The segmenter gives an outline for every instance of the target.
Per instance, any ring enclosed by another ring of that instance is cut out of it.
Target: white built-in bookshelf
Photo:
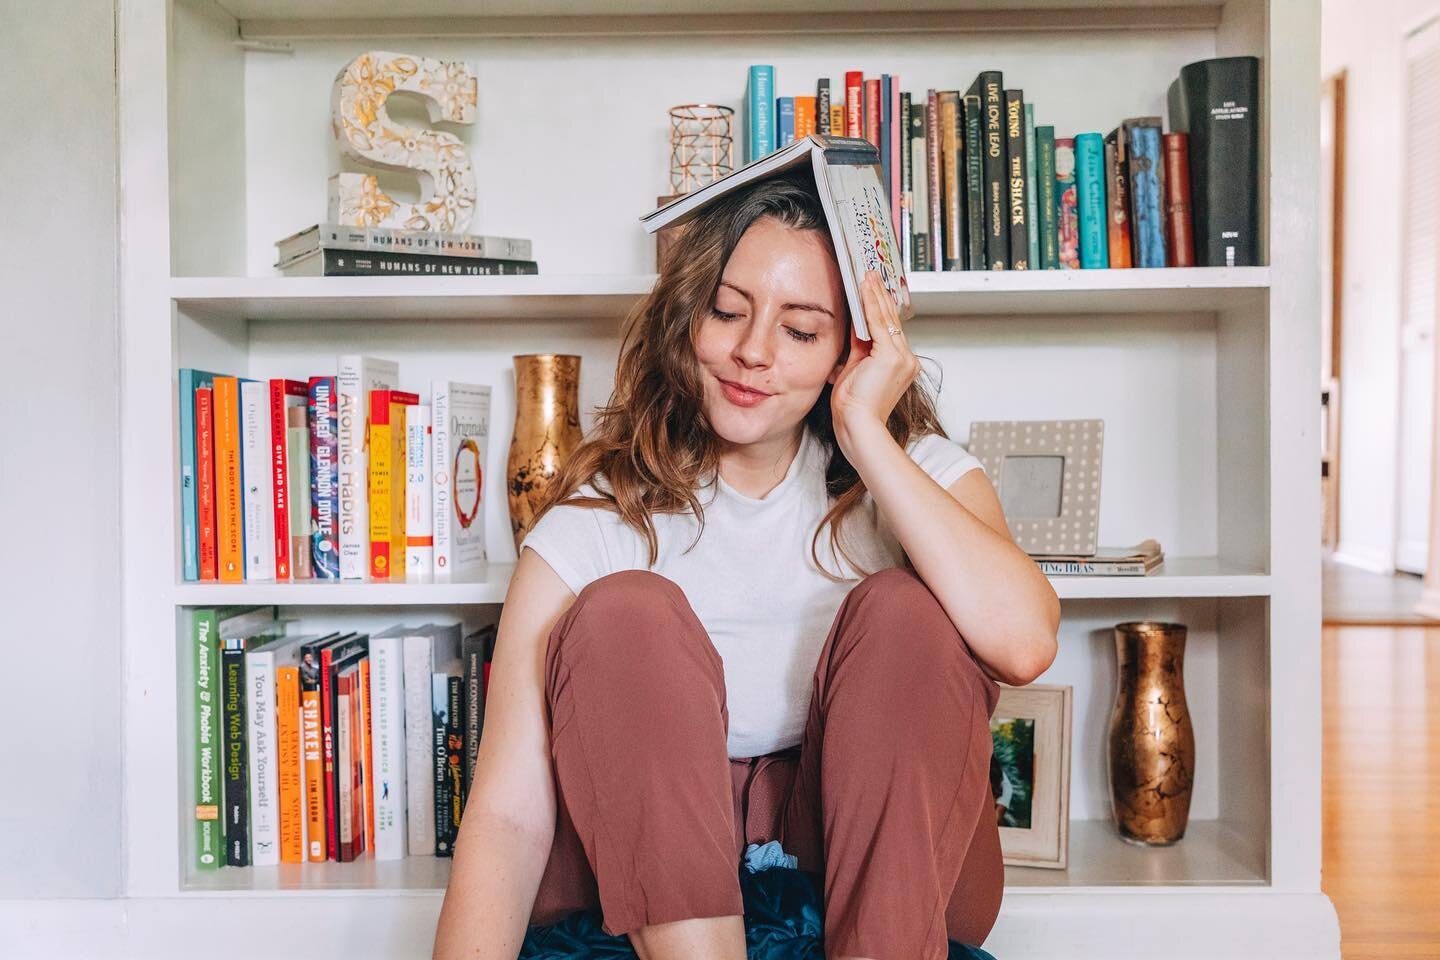
[[[338,354],[358,351],[399,361],[402,387],[448,377],[493,385],[490,476],[503,477],[513,411],[512,354],[553,351],[582,354],[582,426],[610,393],[621,317],[654,283],[654,243],[637,221],[668,188],[667,107],[697,100],[741,105],[748,64],[774,63],[778,94],[805,93],[817,76],[898,74],[906,91],[964,88],[981,68],[999,68],[1059,133],[1111,129],[1123,117],[1164,113],[1165,89],[1183,64],[1214,55],[1253,54],[1262,58],[1266,267],[910,275],[917,309],[908,336],[939,389],[940,417],[962,443],[973,420],[1099,417],[1107,422],[1099,540],[1116,545],[1158,538],[1169,559],[1151,578],[1056,578],[1064,610],[1059,657],[1040,682],[1074,686],[1069,869],[1008,868],[1005,906],[986,947],[998,957],[1336,957],[1339,931],[1320,885],[1319,499],[1315,471],[1318,350],[1315,186],[1319,7],[1302,0],[1108,4],[1099,0],[934,0],[924,12],[902,1],[709,0],[666,4],[627,0],[471,5],[456,0],[120,1],[125,598],[125,870],[131,936],[170,948],[188,934],[223,935],[242,953],[261,953],[283,934],[287,956],[427,956],[449,863],[434,859],[192,871],[184,640],[190,607],[273,602],[307,625],[379,629],[398,622],[493,622],[515,565],[504,495],[485,505],[490,565],[474,582],[185,584],[179,579],[176,370],[183,365],[244,375],[300,377],[331,371]],[[476,63],[481,83],[477,124],[455,130],[470,145],[480,187],[473,232],[533,238],[540,276],[480,278],[284,278],[272,268],[274,241],[324,217],[326,178],[339,167],[328,124],[331,77],[364,49],[399,50]],[[1109,823],[1104,738],[1114,686],[1113,623],[1138,618],[1178,619],[1191,627],[1186,676],[1198,756],[1189,832],[1177,846],[1152,850],[1123,843]]]

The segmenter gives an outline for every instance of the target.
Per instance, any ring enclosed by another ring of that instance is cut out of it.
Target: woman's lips
[[[767,398],[768,394],[746,391],[728,381],[717,377],[722,387],[722,391],[728,400],[739,406],[750,407],[757,405]]]

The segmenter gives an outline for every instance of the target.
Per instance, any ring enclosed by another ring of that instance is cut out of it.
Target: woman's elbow
[[[1015,661],[1011,666],[1012,677],[1005,681],[1013,686],[1024,686],[1033,682],[1050,668],[1058,653],[1059,604],[1056,600],[1053,615],[1047,614],[1040,625],[1022,635],[1012,647],[1018,652]]]

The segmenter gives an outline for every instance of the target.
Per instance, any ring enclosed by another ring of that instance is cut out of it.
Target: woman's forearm
[[[518,956],[553,843],[553,830],[546,835],[479,808],[467,809],[455,849],[452,873],[442,906],[433,953],[435,960],[514,960]]]

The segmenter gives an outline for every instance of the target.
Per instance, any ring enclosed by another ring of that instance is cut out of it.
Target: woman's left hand
[[[874,422],[884,426],[899,400],[911,386],[920,372],[920,363],[907,341],[896,306],[884,287],[877,272],[867,271],[861,284],[862,304],[871,341],[862,340],[855,334],[853,325],[849,326],[850,350],[848,359],[833,385],[831,397],[831,412],[837,439],[842,441],[848,432]]]

